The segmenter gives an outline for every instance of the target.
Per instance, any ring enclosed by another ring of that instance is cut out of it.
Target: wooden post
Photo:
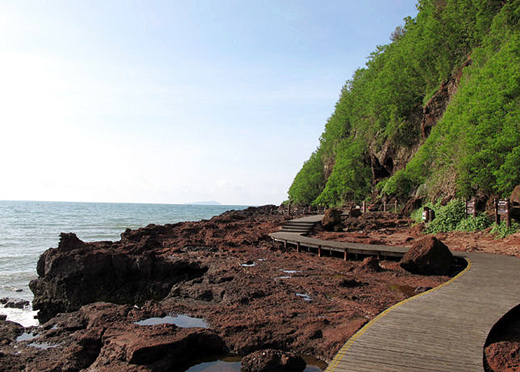
[[[398,214],[396,213],[398,213],[398,202],[396,198],[394,205],[394,213]]]
[[[508,199],[506,199],[506,223],[508,228],[512,227],[511,226],[511,221],[510,204],[510,200]]]
[[[347,249],[345,249],[344,254],[344,261],[347,261],[348,259],[348,253]]]
[[[300,253],[301,251],[300,242],[297,242],[297,246],[296,249],[297,247],[297,252]]]
[[[366,213],[366,203],[364,200],[362,203],[362,213]]]
[[[318,256],[321,257],[322,257],[322,251],[321,246],[318,246]]]
[[[498,209],[498,200],[496,197],[494,200],[494,204],[495,222],[496,224],[500,224],[500,217]]]
[[[386,212],[386,200],[383,200],[383,212]]]

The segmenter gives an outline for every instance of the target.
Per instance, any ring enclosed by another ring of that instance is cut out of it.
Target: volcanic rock
[[[0,304],[3,304],[5,308],[13,308],[22,309],[30,304],[30,302],[26,300],[17,298],[9,298],[5,297],[0,299]]]
[[[182,260],[171,260],[148,249],[157,248],[158,241],[152,232],[138,230],[131,238],[126,234],[119,245],[108,242],[84,243],[73,234],[61,234],[61,240],[58,248],[45,251],[38,260],[38,270],[39,278],[30,282],[30,287],[34,294],[33,308],[41,311],[37,314],[40,322],[44,323],[58,313],[77,310],[83,305],[99,301],[108,301],[122,304],[127,303],[138,304],[150,299],[162,299],[168,294],[172,286],[176,283],[202,276],[208,269],[197,262]]]
[[[242,372],[300,372],[304,370],[306,365],[305,361],[301,358],[294,354],[289,352],[285,352],[278,350],[266,349],[268,350],[263,350],[257,351],[248,355],[242,359]]]
[[[389,289],[389,284],[406,277],[408,286],[436,286],[446,278],[406,276],[397,263],[384,263],[385,270],[377,273],[359,270],[359,261],[345,261],[332,257],[318,257],[294,250],[283,249],[268,236],[292,217],[273,213],[271,208],[251,208],[241,211],[228,212],[207,221],[187,222],[124,231],[121,241],[86,243],[69,234],[62,237],[58,248],[49,249],[41,257],[38,266],[38,279],[31,284],[43,323],[35,340],[15,342],[11,336],[2,347],[0,358],[0,371],[41,370],[100,372],[129,371],[174,371],[170,355],[180,353],[193,363],[196,349],[198,357],[207,348],[209,353],[243,355],[262,349],[288,350],[330,360],[351,336],[366,323],[366,314],[374,314],[403,299],[399,292]],[[182,328],[171,325],[138,326],[135,322],[150,318],[163,318],[167,316],[186,315],[204,319],[211,329]],[[370,226],[381,217],[362,215],[357,222]],[[348,279],[354,271],[357,282],[340,285],[338,277]]]
[[[20,325],[16,323],[9,321],[4,320],[0,320],[0,345],[13,341],[20,335],[23,333],[24,328]]]
[[[485,348],[485,357],[490,370],[494,372],[515,372],[520,370],[520,342],[508,341],[500,341],[490,345]]]
[[[329,231],[338,231],[342,229],[343,225],[341,217],[342,215],[342,211],[337,209],[332,208],[327,210],[326,210],[321,222],[322,225],[324,230]]]
[[[361,209],[357,208],[351,208],[348,213],[348,216],[351,218],[356,218],[361,216],[362,214],[362,213]]]
[[[454,259],[454,258],[448,247],[435,237],[429,236],[415,242],[408,252],[404,256],[400,262],[400,266],[411,273],[423,275],[446,275],[450,273]]]
[[[365,271],[370,272],[377,272],[381,271],[381,269],[378,258],[373,256],[369,256],[371,257],[366,257],[363,261],[360,268]]]

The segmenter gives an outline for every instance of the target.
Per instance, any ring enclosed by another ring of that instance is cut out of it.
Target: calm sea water
[[[60,232],[74,232],[82,241],[115,240],[120,240],[120,235],[127,228],[135,229],[152,223],[161,224],[208,219],[229,210],[246,208],[245,206],[201,205],[132,204],[96,203],[44,202],[14,201],[0,201],[0,297],[20,298],[31,301],[33,296],[28,286],[29,281],[37,277],[36,264],[39,257],[46,249],[58,246]],[[9,319],[27,326],[36,324],[33,318],[34,314],[30,309],[16,310],[0,307],[0,314],[6,314]]]

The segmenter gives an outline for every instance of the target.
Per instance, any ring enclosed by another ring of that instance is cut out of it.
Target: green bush
[[[507,236],[517,232],[520,230],[520,226],[517,222],[513,222],[511,223],[511,227],[508,228],[506,223],[507,222],[503,221],[499,224],[494,224],[492,229],[491,229],[490,233],[495,235],[496,238],[504,238]]]
[[[468,231],[468,232],[480,230],[484,230],[490,226],[491,222],[489,218],[484,214],[481,214],[476,217],[471,216],[461,220],[458,224],[456,228],[457,231]]]
[[[465,203],[460,200],[452,200],[445,206],[435,209],[434,210],[436,215],[434,220],[428,224],[426,231],[429,233],[446,232],[456,230],[458,225],[465,217]]]

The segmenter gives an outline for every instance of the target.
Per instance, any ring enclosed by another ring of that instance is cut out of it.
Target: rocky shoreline
[[[29,285],[35,294],[34,306],[39,309],[40,327],[26,329],[14,323],[0,320],[0,365],[4,371],[182,371],[201,358],[231,355],[246,356],[256,352],[287,361],[291,353],[305,355],[328,361],[356,331],[383,310],[410,296],[448,280],[449,276],[421,276],[404,271],[397,261],[360,260],[346,261],[332,257],[321,257],[284,248],[271,240],[267,234],[277,230],[290,217],[271,214],[272,206],[225,213],[210,220],[161,226],[152,225],[136,230],[127,230],[117,242],[84,243],[71,233],[62,234],[58,248],[47,250],[40,258],[37,269],[39,277]],[[137,321],[180,314],[203,319],[210,327],[185,327],[172,324],[139,325]],[[250,356],[257,371],[256,359]]]

